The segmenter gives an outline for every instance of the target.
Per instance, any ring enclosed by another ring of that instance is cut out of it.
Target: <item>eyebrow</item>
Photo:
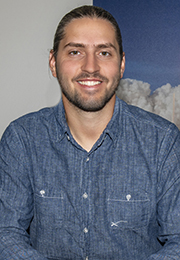
[[[101,44],[97,45],[97,48],[99,49],[106,48],[104,49],[108,48],[112,48],[117,51],[116,47],[111,43],[103,43],[105,44]]]
[[[99,44],[94,46],[98,49],[106,48],[104,49],[109,48],[113,48],[116,52],[117,50],[117,48],[111,43],[102,43],[104,44]],[[80,43],[70,42],[64,46],[64,49],[68,47],[74,47],[85,48],[87,45]]]
[[[80,43],[69,42],[69,43],[64,46],[64,49],[68,47],[78,47],[85,48],[85,45]]]

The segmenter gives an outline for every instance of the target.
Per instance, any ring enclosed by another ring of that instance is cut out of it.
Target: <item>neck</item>
[[[82,146],[86,151],[90,151],[92,147],[99,138],[102,133],[111,119],[113,114],[115,102],[115,94],[110,101],[106,104],[104,108],[99,111],[95,112],[87,112],[80,109],[76,107],[71,103],[63,96],[63,102],[66,114],[66,119],[72,135],[76,142]]]

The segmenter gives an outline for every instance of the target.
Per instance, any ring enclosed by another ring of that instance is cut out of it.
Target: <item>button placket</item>
[[[81,214],[82,218],[82,232],[84,247],[84,259],[87,260],[88,260],[88,256],[89,240],[89,231],[90,213],[90,204],[89,206],[90,200],[89,191],[91,182],[90,179],[91,164],[90,155],[89,153],[85,153],[84,155],[82,166],[82,171],[81,196],[81,201],[82,205],[81,210],[82,210]]]

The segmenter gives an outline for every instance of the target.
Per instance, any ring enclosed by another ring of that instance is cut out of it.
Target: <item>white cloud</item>
[[[129,104],[137,106],[143,109],[154,113],[159,115],[176,124],[180,130],[180,85],[173,88],[169,83],[157,89],[151,94],[150,84],[144,82],[131,79],[121,79],[119,87],[117,91],[117,96]]]

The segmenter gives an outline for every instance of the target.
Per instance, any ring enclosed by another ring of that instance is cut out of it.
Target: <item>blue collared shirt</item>
[[[111,120],[97,142],[93,146],[90,152],[85,151],[73,138],[66,122],[62,100],[57,106],[27,115],[11,123],[4,133],[0,145],[0,260],[12,259],[44,260],[46,259],[59,260],[111,260],[180,259],[180,134],[178,129],[171,123],[155,115],[129,105],[116,98],[114,113]],[[29,232],[26,231],[30,225]]]

